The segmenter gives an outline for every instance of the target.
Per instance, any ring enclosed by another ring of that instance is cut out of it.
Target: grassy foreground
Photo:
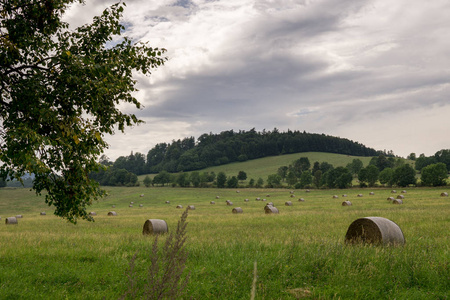
[[[0,189],[0,299],[118,299],[127,289],[127,270],[130,259],[137,251],[136,270],[143,275],[137,284],[143,287],[153,238],[142,235],[142,227],[146,219],[165,219],[170,230],[174,230],[183,210],[174,208],[178,205],[195,205],[195,210],[189,212],[186,247],[189,253],[187,267],[191,275],[187,296],[196,299],[250,299],[255,260],[257,264],[256,299],[448,299],[450,288],[450,197],[440,197],[441,189],[409,188],[406,193],[403,205],[394,205],[385,200],[393,194],[387,189],[314,190],[310,192],[296,191],[293,199],[288,190],[241,189],[238,194],[235,190],[219,189],[137,188],[107,188],[110,195],[91,207],[98,215],[93,223],[82,221],[77,225],[72,225],[52,215],[44,200],[26,189]],[[343,242],[349,225],[357,218],[376,215],[397,222],[404,234],[407,243],[403,247],[349,246]],[[255,201],[256,197],[265,198],[281,210],[278,215],[264,215],[264,201]],[[18,225],[5,225],[5,217],[23,214]],[[243,214],[231,214],[232,207],[243,207]],[[340,206],[343,200],[350,200],[354,205],[347,207]],[[107,212],[115,209],[119,216],[108,217]],[[283,205],[288,200],[293,201],[293,206]],[[227,199],[233,202],[233,206],[225,205]],[[48,211],[46,216],[38,215],[42,211]],[[331,197],[335,194],[339,195],[338,200]],[[306,202],[297,202],[301,196]],[[131,200],[135,206],[128,207]],[[371,190],[376,194],[369,196]]]

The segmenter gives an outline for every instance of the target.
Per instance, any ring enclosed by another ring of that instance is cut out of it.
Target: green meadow
[[[256,278],[255,299],[448,299],[450,288],[450,199],[439,195],[446,189],[430,188],[407,188],[403,205],[394,205],[385,199],[393,195],[388,188],[366,189],[294,191],[294,198],[288,189],[219,189],[120,187],[108,189],[108,196],[92,205],[90,210],[96,212],[95,222],[80,221],[76,226],[52,215],[51,209],[44,204],[44,197],[39,197],[27,189],[0,188],[0,299],[118,299],[128,288],[127,272],[130,260],[136,252],[135,270],[139,277],[136,284],[141,289],[145,285],[153,237],[141,235],[143,224],[148,219],[162,219],[167,221],[170,231],[174,231],[184,209],[177,209],[176,205],[195,205],[195,210],[189,210],[186,247],[188,254],[186,270],[190,275],[186,298],[199,299],[250,299],[254,277]],[[395,247],[345,244],[344,237],[349,226],[356,218],[377,216],[389,219],[400,225],[407,244]],[[271,215],[264,214],[263,206],[272,201],[281,213]],[[18,225],[5,225],[5,218],[23,214]],[[232,207],[242,207],[243,214],[232,214]],[[340,204],[349,199],[354,205],[345,207]],[[106,216],[112,209],[118,213],[116,217]],[[293,206],[285,206],[285,201],[293,201]],[[233,206],[226,205],[225,200],[232,200]],[[161,245],[167,236],[160,237]],[[267,201],[256,201],[256,196]]]

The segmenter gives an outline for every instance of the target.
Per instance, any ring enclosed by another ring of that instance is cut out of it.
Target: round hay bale
[[[344,201],[343,203],[342,201],[342,206],[352,206],[352,203],[349,201]]]
[[[266,197],[270,197],[270,194],[267,194]]]
[[[243,213],[243,209],[240,207],[235,207],[237,208],[233,208],[232,211],[233,214]]]
[[[369,195],[375,195],[375,193],[374,192],[370,192]]]
[[[258,197],[254,200],[259,201],[262,199],[259,197]]]
[[[112,208],[115,208],[115,205],[112,205]]]
[[[292,206],[292,204],[293,206],[292,201],[286,201],[285,204],[285,206]]]
[[[268,206],[269,205],[274,206],[273,202],[269,202],[265,205]]]
[[[181,205],[177,205],[176,208],[179,209],[183,208],[183,206]]]
[[[303,198],[299,198],[298,201],[300,202],[304,202],[306,200]]]
[[[402,190],[401,193],[403,193],[403,194],[408,192],[406,190]]]
[[[399,195],[398,194],[397,199],[404,199],[404,195]]]
[[[16,215],[17,220],[19,218],[23,218],[23,215]]]
[[[403,204],[403,203],[402,199],[394,199],[392,203],[395,204]]]
[[[110,213],[109,211],[107,215],[110,216],[117,216],[117,213],[114,211],[110,211]]]
[[[346,243],[366,243],[371,244],[394,245],[400,245],[406,243],[402,232],[399,226],[391,220],[381,217],[366,217],[355,220],[349,227],[345,237]]]
[[[279,212],[279,211],[276,207],[272,206],[266,206],[265,209],[265,213],[268,214],[278,214]]]
[[[268,203],[268,205],[267,203],[264,207],[264,209],[265,211],[267,207],[273,207],[273,205]]]
[[[141,194],[140,197],[144,197],[144,194]]]
[[[392,190],[391,193],[397,193],[397,191],[396,190]]]
[[[18,221],[16,217],[9,217],[5,219],[5,224],[8,225],[14,225],[18,224]]]
[[[130,208],[134,206],[130,204],[129,206]]]
[[[139,207],[143,207],[143,204],[140,204]]]
[[[294,191],[290,191],[290,194],[294,194]]]
[[[227,200],[224,202],[228,203],[232,201],[231,200]]]
[[[439,195],[442,197],[448,197],[448,193],[447,192],[443,192]]]
[[[337,195],[333,195],[332,198],[338,198],[338,196]]]
[[[210,204],[215,204],[215,201],[210,201]]]
[[[143,228],[143,235],[163,234],[168,232],[168,226],[166,221],[165,220],[155,219],[149,219],[145,221]]]
[[[293,198],[296,196],[293,194],[291,194],[290,197]]]
[[[170,204],[170,201],[165,201],[166,204]]]
[[[240,193],[239,189],[238,191],[237,189],[236,193]]]
[[[217,196],[216,195],[216,199],[219,199],[221,197]]]
[[[310,192],[310,190],[308,189],[304,192]]]
[[[343,194],[342,197],[347,197],[347,194]]]
[[[393,197],[389,197],[388,196],[387,201],[391,201],[390,202],[395,200],[395,198]]]
[[[134,202],[130,202],[130,204],[134,204]]]
[[[363,197],[363,194],[358,194],[357,197]]]
[[[263,198],[262,201],[267,201],[267,199]]]
[[[233,204],[234,203],[230,201],[228,202],[227,203],[228,206],[232,206]]]
[[[89,215],[94,216],[98,215],[95,213],[97,212],[90,212]]]
[[[195,210],[195,206],[193,205],[188,205],[187,209],[188,207],[188,210]]]
[[[244,199],[244,202],[249,202],[249,199]]]
[[[41,212],[40,215],[46,215],[46,212]]]

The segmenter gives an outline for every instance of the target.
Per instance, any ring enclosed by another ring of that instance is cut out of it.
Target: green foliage
[[[327,187],[332,188],[338,188],[342,189],[347,188],[351,186],[353,177],[348,169],[344,167],[338,167],[336,168],[328,171],[322,176],[324,176]]]
[[[143,182],[146,187],[150,187],[151,183],[152,183],[152,179],[147,175],[144,179]]]
[[[358,174],[359,172],[363,167],[363,162],[359,159],[353,159],[351,163],[347,164],[347,166],[346,166],[352,174]]]
[[[136,92],[135,81],[132,77],[134,70],[148,75],[151,69],[162,65],[166,59],[162,57],[165,50],[134,42],[127,38],[117,39],[125,28],[119,21],[126,4],[118,3],[107,9],[91,23],[70,31],[61,18],[70,4],[83,1],[67,0],[36,1],[22,0],[0,0],[0,77],[1,81],[0,120],[2,127],[0,134],[0,148],[1,174],[18,179],[27,172],[36,175],[33,188],[38,195],[45,191],[45,203],[55,207],[55,214],[75,224],[79,218],[93,220],[85,209],[104,194],[96,182],[91,180],[88,175],[100,167],[96,160],[107,145],[103,138],[104,134],[112,134],[115,127],[122,131],[125,127],[140,122],[135,115],[122,113],[118,108],[120,103],[129,103],[140,109],[140,104],[132,95]],[[114,37],[117,43],[110,44]]]
[[[171,182],[171,178],[170,174],[166,171],[163,170],[157,175],[153,178],[153,183],[156,184],[160,184],[163,186]]]
[[[415,174],[416,176],[415,170],[408,164],[406,164],[402,166],[395,169],[394,172],[392,179],[393,183],[401,187],[405,187],[409,185],[413,185],[416,184],[416,179]]]
[[[229,178],[228,179],[226,184],[228,188],[237,188],[238,186],[238,178],[236,176],[232,176]]]
[[[267,187],[271,188],[280,187],[281,185],[281,177],[277,174],[271,174],[268,176],[267,183]]]
[[[216,183],[217,183],[217,187],[220,188],[224,188],[227,180],[227,177],[225,173],[223,172],[219,172],[217,176]]]
[[[247,176],[246,172],[242,171],[239,171],[237,178],[238,180],[243,181],[247,179]]]
[[[300,188],[304,188],[309,186],[311,185],[313,180],[313,175],[312,177],[311,171],[307,170],[303,172],[302,173],[299,180],[299,186]]]
[[[416,159],[415,164],[415,169],[419,171],[420,171],[425,167],[429,165],[437,163],[437,161],[435,157],[427,157],[423,154],[422,154]]]
[[[385,168],[384,170],[379,173],[379,180],[381,184],[386,185],[392,186],[393,182],[393,178],[394,170],[391,168]]]
[[[114,165],[110,167],[103,168],[96,172],[92,172],[89,177],[91,179],[97,181],[100,185],[105,186],[134,186],[138,184],[138,180],[137,175],[127,171],[126,169],[115,168]]]
[[[422,185],[429,186],[442,186],[446,185],[446,181],[448,177],[448,171],[446,165],[443,163],[438,163],[436,164],[432,164],[427,166],[422,169],[421,174],[421,181]]]

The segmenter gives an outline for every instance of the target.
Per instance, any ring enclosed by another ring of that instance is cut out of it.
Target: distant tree
[[[409,185],[413,185],[416,184],[416,179],[415,175],[416,175],[415,171],[409,164],[405,164],[404,166],[399,167],[394,170],[393,179],[393,183],[401,187],[405,187]]]
[[[224,188],[227,181],[227,177],[225,173],[223,172],[219,172],[217,175],[217,179],[216,180],[218,189],[219,188]]]
[[[313,184],[317,187],[315,188],[320,188],[322,184],[322,172],[320,169],[314,172]]]
[[[363,162],[359,159],[353,159],[351,163],[347,164],[347,167],[352,174],[358,174],[359,172],[363,167]]]
[[[277,174],[271,174],[269,175],[268,176],[267,183],[267,187],[271,188],[278,187],[281,185],[281,177]]]
[[[367,168],[362,168],[358,173],[358,180],[360,184],[360,187],[367,187],[368,181],[367,170],[368,172]],[[372,165],[370,166],[374,166],[376,165]]]
[[[152,181],[152,179],[147,175],[146,175],[143,181],[144,185],[147,187],[149,187],[151,185]]]
[[[255,186],[258,188],[260,188],[264,185],[264,181],[260,176],[257,181]]]
[[[232,177],[228,178],[227,183],[227,187],[230,188],[237,188],[238,186],[238,178],[235,176],[230,176]]]
[[[446,185],[446,181],[448,177],[448,171],[446,165],[443,163],[438,163],[436,164],[432,164],[427,166],[422,169],[421,174],[421,181],[423,185],[428,186],[442,186]]]
[[[381,184],[386,185],[392,186],[393,172],[394,172],[392,168],[385,168],[384,170],[379,173],[379,180]]]
[[[410,153],[407,157],[407,159],[412,160],[416,160],[416,154],[414,153]]]
[[[419,171],[420,171],[425,167],[429,165],[434,164],[438,162],[434,156],[430,157],[427,157],[423,154],[421,154],[417,159],[416,157],[415,165],[415,169]]]
[[[309,186],[311,184],[313,180],[313,175],[312,177],[311,171],[307,170],[305,172],[304,170],[300,177],[299,182],[299,187],[302,188]]]
[[[247,175],[246,172],[242,171],[239,171],[237,177],[238,180],[243,181],[247,179]]]
[[[192,172],[190,175],[189,179],[192,183],[195,188],[200,187],[200,186],[202,182],[202,178],[199,172]]]
[[[369,187],[373,187],[378,180],[379,173],[380,173],[379,169],[376,166],[370,165],[366,167],[366,177],[368,184]]]
[[[287,167],[289,166],[282,166],[278,168],[277,173],[282,179],[283,180],[285,180],[287,176],[289,168]]]
[[[436,152],[434,156],[437,162],[440,162],[445,164],[448,170],[450,169],[450,149],[443,149],[437,152]]]
[[[293,171],[289,171],[287,175],[287,176],[286,180],[288,185],[290,186],[294,186],[298,181],[298,179]]]
[[[170,173],[167,173],[169,172],[163,170],[163,171],[160,172],[154,177],[153,182],[156,184],[160,184],[163,186],[171,182],[171,178]]]
[[[332,188],[338,188],[342,189],[350,187],[352,182],[353,177],[348,169],[343,167],[337,167],[337,168],[329,170],[324,174],[325,180],[327,187]]]
[[[309,160],[308,157],[301,157],[297,160],[295,160],[292,166],[293,170],[298,178],[299,178],[303,171],[309,170],[309,169],[311,165]]]
[[[324,162],[320,163],[320,169],[322,172],[322,174],[324,174],[328,171],[334,168],[333,165],[327,162]]]
[[[316,171],[320,170],[320,164],[317,160],[316,162],[314,162],[312,170],[312,174],[315,174]]]
[[[177,177],[176,182],[180,187],[188,187],[190,185],[189,176],[187,173],[182,172],[180,173],[179,173]]]
[[[248,185],[249,187],[253,187],[255,185],[255,181],[252,177],[249,181]]]

